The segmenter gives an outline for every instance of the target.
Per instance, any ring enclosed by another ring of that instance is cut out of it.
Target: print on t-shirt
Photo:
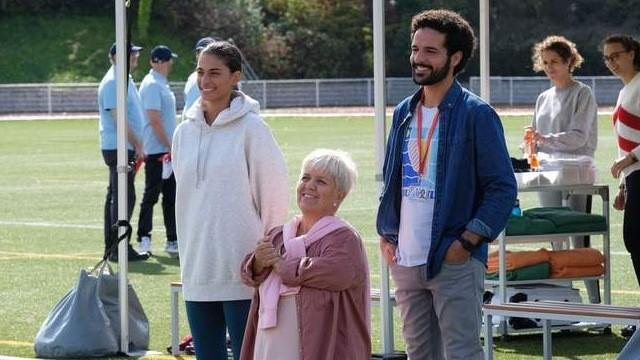
[[[430,142],[428,138],[429,131],[437,114],[437,108],[427,108],[421,107],[423,121],[421,135],[422,146],[418,146],[417,137],[417,115],[413,118],[404,138],[402,161],[402,197],[399,236],[399,243],[396,254],[398,264],[405,266],[414,266],[426,264],[431,242],[431,228],[435,198],[438,143],[439,139],[438,133],[439,121],[435,125]],[[420,147],[425,154],[424,169],[422,176],[420,171]]]

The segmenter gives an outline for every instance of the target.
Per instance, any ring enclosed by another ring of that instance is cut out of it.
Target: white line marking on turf
[[[12,252],[0,251],[0,255],[4,255],[6,257],[0,257],[0,260],[14,260],[18,258],[27,259],[59,259],[82,260],[90,260],[100,258],[101,254],[97,253],[91,254],[92,253],[76,254],[48,254],[36,253],[16,252]]]
[[[33,222],[11,221],[4,221],[0,220],[0,225],[8,225],[27,226],[42,227],[63,228],[67,228],[90,229],[102,229],[102,226],[96,225],[69,224],[63,224],[47,222]]]
[[[44,222],[39,222],[17,221],[12,221],[0,220],[0,225],[28,226],[39,227],[64,228],[87,229],[92,229],[103,230],[103,225],[69,224],[60,223]],[[167,231],[162,227],[154,228],[153,232],[165,233]],[[137,223],[131,223],[132,227],[136,229]]]

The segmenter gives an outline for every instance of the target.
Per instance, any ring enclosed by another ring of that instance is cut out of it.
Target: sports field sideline
[[[2,167],[0,182],[0,301],[0,354],[8,356],[33,357],[32,342],[37,330],[51,308],[76,281],[80,269],[94,265],[100,257],[102,249],[102,208],[106,183],[106,168],[102,162],[97,142],[97,120],[93,118],[70,119],[67,115],[52,121],[0,121],[0,163]],[[266,118],[279,142],[289,167],[289,186],[293,189],[301,159],[311,150],[318,147],[339,148],[350,152],[359,167],[360,177],[358,185],[342,206],[340,214],[360,230],[366,243],[371,269],[372,286],[378,287],[379,262],[374,222],[377,203],[377,184],[373,181],[374,167],[373,120],[371,107],[362,112],[317,114],[314,109],[307,113],[266,111]],[[130,280],[145,308],[151,324],[151,350],[163,351],[169,343],[169,282],[179,280],[178,262],[162,253],[163,239],[161,215],[155,218],[155,255],[150,261],[130,264]],[[624,343],[616,327],[611,336],[594,333],[562,334],[554,338],[554,355],[559,359],[613,359]],[[621,213],[612,210],[611,226],[612,258],[612,296],[614,304],[633,305],[640,303],[640,295],[630,262],[621,239]],[[610,118],[604,110],[599,118],[599,143],[596,158],[599,169],[598,183],[609,184],[611,192],[617,188],[617,182],[608,173],[609,166],[616,153]],[[543,349],[539,336],[518,336],[515,341],[496,342],[496,359],[539,359]],[[530,116],[506,112],[502,119],[511,155],[516,154],[523,126],[529,123]],[[379,316],[374,308],[373,338],[374,350],[380,350]],[[535,206],[535,195],[528,194],[521,198],[523,208]],[[396,347],[402,349],[403,345],[396,315],[395,333]],[[143,179],[141,173],[136,180],[138,200],[141,198]],[[290,215],[295,212],[295,201],[290,198]],[[181,334],[188,332],[183,315]],[[592,243],[599,247],[601,241],[595,236]],[[132,221],[136,229],[137,206]],[[595,199],[594,210],[602,205]],[[575,283],[576,287],[583,289],[583,283]]]

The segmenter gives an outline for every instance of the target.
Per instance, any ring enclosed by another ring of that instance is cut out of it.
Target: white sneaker
[[[141,253],[146,253],[150,254],[152,253],[151,248],[151,238],[147,236],[143,236],[140,240],[138,248],[138,252]]]
[[[179,253],[177,241],[167,241],[165,247],[165,252],[172,256],[178,256],[178,251]]]

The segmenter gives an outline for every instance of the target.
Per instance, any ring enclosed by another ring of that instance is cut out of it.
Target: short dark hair
[[[210,43],[201,51],[199,56],[208,55],[213,55],[221,59],[230,70],[232,73],[238,71],[242,72],[242,61],[243,57],[241,52],[236,46],[231,43],[227,41],[215,41]]]
[[[423,28],[431,28],[441,33],[445,34],[445,47],[449,56],[461,50],[463,56],[459,64],[455,66],[453,73],[456,75],[464,69],[476,46],[476,41],[472,27],[469,24],[460,14],[452,11],[441,9],[436,10],[428,10],[420,12],[413,17],[411,23],[411,40],[416,31]]]
[[[635,70],[640,70],[640,42],[633,37],[629,35],[625,34],[611,34],[606,37],[600,44],[599,48],[602,53],[606,44],[617,43],[621,44],[625,49],[625,51],[634,51],[634,58],[633,62]]]

